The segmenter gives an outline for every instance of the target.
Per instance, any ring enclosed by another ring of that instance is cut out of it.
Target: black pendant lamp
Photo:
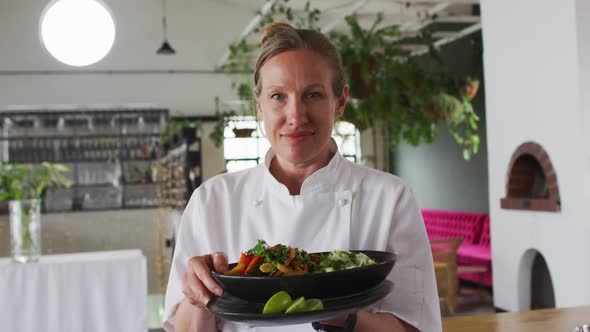
[[[176,53],[176,51],[172,48],[167,39],[167,25],[166,4],[166,0],[162,0],[162,10],[163,14],[162,19],[163,33],[164,39],[163,43],[159,49],[157,50],[157,54],[164,55],[172,55]]]

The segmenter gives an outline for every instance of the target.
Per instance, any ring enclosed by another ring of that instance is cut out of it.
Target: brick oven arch
[[[555,212],[560,211],[561,205],[557,176],[554,167],[548,154],[539,143],[531,142],[527,142],[520,145],[512,155],[508,168],[506,176],[506,197],[501,199],[501,208],[506,209],[549,211]]]

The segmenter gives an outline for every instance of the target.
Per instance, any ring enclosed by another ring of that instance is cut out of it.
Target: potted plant
[[[173,141],[173,137],[174,137],[177,130],[175,121],[168,121],[164,127],[160,134],[160,140],[162,144],[163,154],[167,154],[168,150],[172,148],[174,143]]]
[[[240,97],[239,100],[225,103],[233,106],[228,110],[220,111],[220,102],[218,97],[215,98],[216,110],[216,115],[217,121],[212,131],[209,136],[214,143],[216,147],[220,147],[223,143],[225,128],[230,126],[236,138],[245,138],[252,137],[252,133],[256,131],[256,127],[243,126],[239,124],[235,124],[244,116],[255,116],[256,112],[252,103],[252,89],[246,89],[247,83],[243,83],[243,91],[239,93]],[[241,109],[239,112],[234,109],[234,105],[238,105]]]
[[[223,143],[224,135],[224,130],[228,125],[231,117],[237,114],[233,111],[229,111],[219,112],[219,109],[216,113],[217,120],[215,125],[209,136],[211,140],[212,140],[216,147],[220,147]]]
[[[195,121],[183,120],[184,121],[180,121],[179,125],[182,139],[187,143],[189,144],[195,141],[197,137],[198,132],[197,134],[199,127],[200,129],[200,123],[199,121]]]
[[[247,138],[252,136],[252,133],[257,129],[255,128],[233,128],[232,130],[236,138]]]
[[[13,260],[19,262],[28,262],[37,261],[41,254],[41,230],[40,217],[42,201],[48,189],[61,185],[67,187],[71,186],[71,181],[63,174],[70,170],[64,165],[45,162],[34,166],[29,164],[15,165],[8,164],[0,165],[0,201],[9,201],[11,244],[11,252]]]

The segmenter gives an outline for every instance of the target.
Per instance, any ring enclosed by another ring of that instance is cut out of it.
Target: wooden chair
[[[446,239],[436,239],[430,241],[434,262],[438,293],[441,301],[445,303],[450,313],[454,314],[456,305],[459,283],[457,273],[457,251],[463,240],[462,238],[448,238]]]

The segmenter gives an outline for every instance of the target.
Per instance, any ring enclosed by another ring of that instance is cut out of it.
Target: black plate
[[[393,267],[397,257],[394,253],[379,251],[369,251],[363,250],[351,252],[360,252],[365,254],[376,262],[376,264],[346,270],[323,273],[313,273],[295,276],[229,276],[212,273],[214,278],[222,287],[224,291],[235,297],[254,302],[264,303],[275,293],[282,290],[287,292],[294,298],[300,297],[313,298],[328,298],[341,297],[365,291],[375,286],[385,279]],[[229,264],[229,269],[233,268],[235,264]]]
[[[301,324],[332,319],[349,313],[355,312],[362,308],[372,304],[380,300],[392,291],[393,287],[393,283],[388,280],[384,280],[376,286],[363,292],[343,297],[323,299],[324,309],[318,311],[287,314],[262,314],[264,304],[250,302],[225,294],[220,297],[215,297],[207,304],[207,309],[215,315],[227,320],[242,324],[254,326],[272,326]]]

